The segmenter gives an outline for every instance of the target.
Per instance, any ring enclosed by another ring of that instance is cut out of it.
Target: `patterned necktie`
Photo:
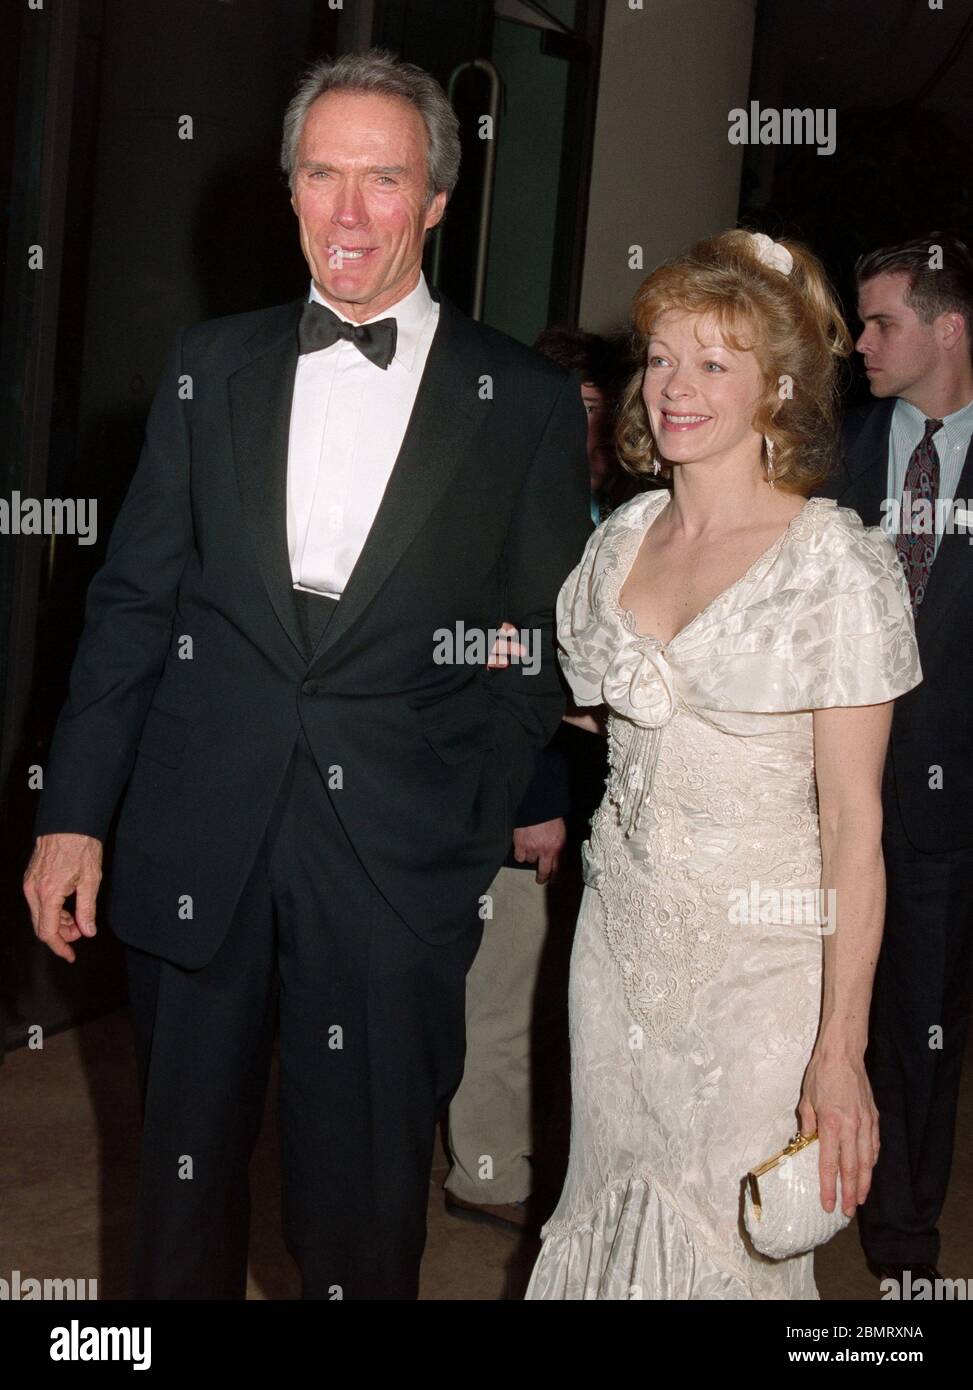
[[[926,591],[935,553],[935,509],[938,487],[939,458],[931,437],[943,427],[943,420],[926,419],[923,437],[912,453],[906,471],[903,494],[903,524],[896,542],[897,551],[906,575],[914,610],[918,610]],[[927,503],[930,516],[930,531],[918,530],[908,521],[915,509],[917,501]]]
[[[310,353],[329,347],[342,338],[353,343],[365,357],[383,370],[387,369],[394,355],[397,335],[397,323],[394,316],[366,324],[356,324],[343,320],[326,306],[309,300],[303,306],[298,332],[300,353]]]

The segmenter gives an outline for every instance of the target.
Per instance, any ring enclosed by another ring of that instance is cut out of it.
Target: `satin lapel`
[[[489,409],[490,401],[481,399],[481,378],[489,368],[475,325],[446,299],[440,299],[440,314],[411,416],[379,509],[339,603],[313,656],[315,665],[360,618],[385,583],[455,475]]]
[[[870,526],[878,525],[883,521],[882,504],[887,495],[889,436],[894,400],[880,402],[871,409],[861,430],[845,452],[844,461],[848,476],[846,485],[836,497],[839,505],[853,508],[858,512],[864,524]]]
[[[264,582],[276,615],[302,657],[307,657],[302,625],[294,595],[286,528],[286,488],[290,414],[298,356],[297,330],[303,299],[282,307],[245,345],[251,359],[228,377],[233,446],[243,509]]]
[[[921,652],[930,635],[938,626],[951,601],[961,590],[964,580],[968,580],[973,564],[970,552],[970,534],[958,529],[943,533],[930,573],[925,595],[920,606],[917,622],[917,636]],[[973,492],[973,443],[971,441],[956,490],[956,500],[966,501]]]

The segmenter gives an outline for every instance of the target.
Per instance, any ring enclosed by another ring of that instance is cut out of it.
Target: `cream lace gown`
[[[645,533],[670,496],[654,492],[633,498],[597,529],[558,598],[561,663],[579,705],[608,705],[611,773],[585,849],[585,882],[571,966],[572,1126],[570,1159],[564,1190],[548,1224],[526,1296],[531,1299],[815,1299],[812,1255],[770,1262],[748,1248],[741,1221],[743,1174],[787,1143],[797,1129],[796,1107],[818,1025],[827,898],[819,902],[820,856],[813,759],[812,709],[885,702],[918,684],[920,675],[908,590],[893,545],[879,528],[864,528],[856,514],[825,499],[810,499],[777,542],[668,644],[640,634],[618,599]]]

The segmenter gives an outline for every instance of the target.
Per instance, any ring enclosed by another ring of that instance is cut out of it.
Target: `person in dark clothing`
[[[483,903],[485,937],[467,980],[467,1055],[463,1081],[450,1106],[448,1138],[453,1163],[445,1183],[447,1211],[517,1229],[531,1224],[530,1195],[537,1195],[536,1168],[544,1135],[551,1130],[566,1061],[566,979],[571,937],[581,893],[580,848],[604,789],[607,767],[606,739],[565,719],[537,759],[533,781],[518,808],[512,846]],[[633,369],[626,336],[609,339],[579,330],[552,327],[541,333],[533,346],[579,378],[588,424],[588,455],[593,524],[598,524],[639,482],[620,468],[612,445],[616,402]],[[553,1172],[541,1175],[554,1187],[557,1180]]]
[[[857,263],[858,312],[864,326],[856,345],[864,360],[874,401],[847,413],[843,427],[843,462],[828,493],[869,525],[885,524],[907,573],[915,618],[923,682],[896,701],[883,783],[884,849],[887,878],[885,931],[875,978],[867,1065],[880,1117],[881,1148],[868,1197],[858,1213],[859,1235],[871,1268],[882,1279],[936,1278],[940,1246],[937,1224],[945,1200],[952,1161],[958,1094],[973,994],[973,554],[969,543],[973,489],[973,255],[959,238],[932,231],[917,240],[865,254]]]

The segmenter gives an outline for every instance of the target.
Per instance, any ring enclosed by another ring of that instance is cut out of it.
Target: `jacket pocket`
[[[172,768],[178,767],[183,761],[189,728],[188,721],[183,717],[153,706],[148,712],[138,745],[138,754]]]
[[[446,765],[455,765],[496,746],[492,716],[492,703],[478,684],[465,687],[433,704],[419,707],[418,714],[423,735],[427,743]]]

